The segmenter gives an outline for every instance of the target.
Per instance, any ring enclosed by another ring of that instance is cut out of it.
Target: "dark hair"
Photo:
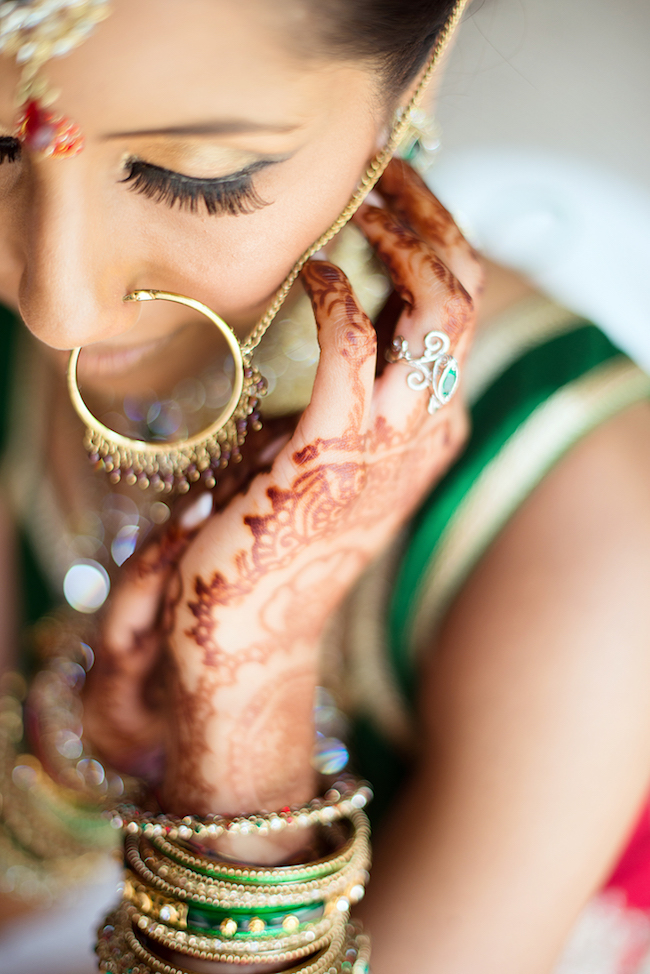
[[[391,94],[399,94],[417,74],[426,61],[439,34],[455,7],[455,0],[318,0],[318,15],[325,20],[325,45],[334,53],[347,59],[375,61],[383,75],[386,88]]]

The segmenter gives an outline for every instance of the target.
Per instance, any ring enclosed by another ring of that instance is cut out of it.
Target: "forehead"
[[[329,105],[340,104],[345,92],[358,90],[362,97],[369,97],[374,86],[372,77],[359,66],[308,54],[316,48],[316,26],[308,16],[302,0],[112,0],[110,17],[98,26],[94,34],[67,57],[48,62],[43,69],[51,83],[62,91],[60,102],[67,114],[86,116],[89,102],[105,130],[122,131],[125,126],[125,106],[128,110],[128,128],[154,128],[176,123],[199,123],[209,117],[261,117],[273,125],[300,125]],[[0,87],[3,119],[7,110],[7,97],[17,76],[16,66],[0,57]]]

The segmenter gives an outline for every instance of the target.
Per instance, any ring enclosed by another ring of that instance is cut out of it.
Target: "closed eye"
[[[136,158],[130,158],[125,164],[128,173],[121,182],[128,184],[128,188],[156,202],[195,213],[203,206],[209,215],[234,215],[249,214],[269,204],[260,197],[253,184],[252,178],[255,173],[273,164],[274,160],[261,160],[229,176],[213,179],[192,177],[145,162]]]

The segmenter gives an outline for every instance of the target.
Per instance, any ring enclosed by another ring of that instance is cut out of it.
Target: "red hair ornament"
[[[33,152],[52,157],[70,157],[79,153],[84,148],[84,138],[78,125],[66,117],[57,115],[42,107],[37,100],[28,101],[18,118],[15,133],[20,142]]]

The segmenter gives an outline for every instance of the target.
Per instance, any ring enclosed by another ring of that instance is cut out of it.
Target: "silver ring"
[[[386,357],[389,362],[394,363],[402,361],[412,369],[407,378],[407,384],[414,392],[429,389],[430,395],[427,411],[432,414],[451,400],[458,387],[460,375],[458,361],[449,353],[450,343],[449,337],[443,332],[431,331],[424,337],[424,353],[417,359],[411,355],[407,341],[401,335],[395,338],[386,353]]]

